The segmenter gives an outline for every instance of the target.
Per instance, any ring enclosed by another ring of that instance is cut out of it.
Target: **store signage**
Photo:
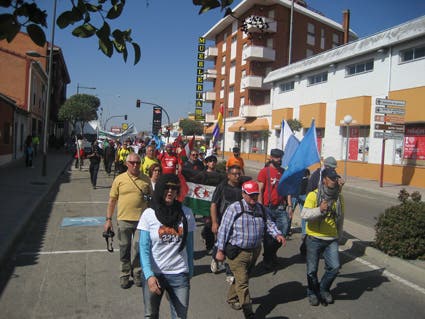
[[[204,68],[205,54],[206,46],[205,48],[206,39],[203,37],[199,37],[198,42],[197,66],[196,83],[196,89],[195,112],[195,121],[204,121],[205,117],[203,113],[203,103],[202,92],[203,94]]]
[[[374,138],[378,138],[393,139],[402,139],[404,138],[404,134],[400,133],[391,132],[387,132],[375,131],[374,134]]]
[[[405,110],[403,109],[395,108],[377,107],[376,106],[375,111],[376,113],[381,114],[388,114],[403,115],[405,114]]]
[[[375,104],[376,102],[376,105],[388,106],[392,106],[403,107],[406,105],[406,101],[402,100],[394,100],[379,98],[377,98]]]
[[[404,125],[398,124],[375,124],[375,129],[378,130],[385,130],[397,132],[404,133],[405,128]]]

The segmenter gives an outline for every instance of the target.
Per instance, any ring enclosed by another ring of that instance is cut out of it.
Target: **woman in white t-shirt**
[[[187,318],[187,314],[189,302],[190,280],[193,274],[193,233],[195,229],[195,220],[191,210],[187,207],[182,205],[177,199],[180,188],[179,178],[173,174],[165,174],[160,176],[156,184],[150,208],[146,209],[141,217],[137,228],[141,230],[140,239],[140,258],[145,279],[143,283],[143,291],[145,318],[159,318],[159,306],[165,290],[170,298],[171,318]]]

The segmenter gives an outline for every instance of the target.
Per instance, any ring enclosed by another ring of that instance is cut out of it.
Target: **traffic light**
[[[141,102],[140,98],[139,100],[138,98],[136,101],[136,107],[139,108],[140,108]]]
[[[124,115],[124,119],[127,121],[128,116],[126,115]]]
[[[154,106],[153,109],[153,114],[152,131],[153,135],[158,135],[159,130],[160,131],[162,124],[162,108],[160,107]]]

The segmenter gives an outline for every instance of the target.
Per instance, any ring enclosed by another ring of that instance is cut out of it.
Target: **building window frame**
[[[421,46],[412,47],[404,50],[401,50],[399,54],[399,58],[400,64],[407,63],[419,60],[425,58],[425,46],[421,44]]]
[[[325,72],[321,72],[307,77],[308,82],[308,86],[316,85],[322,83],[324,83],[328,81],[328,73],[326,70]]]
[[[348,65],[345,68],[345,76],[348,77],[360,74],[371,72],[374,70],[374,62],[373,58],[368,60]]]
[[[289,81],[287,82],[286,82],[279,84],[279,93],[282,93],[294,90],[295,81]]]

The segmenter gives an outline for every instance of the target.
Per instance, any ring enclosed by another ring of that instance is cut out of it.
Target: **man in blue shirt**
[[[285,239],[270,218],[266,211],[265,207],[258,203],[259,187],[256,181],[251,180],[246,182],[242,185],[242,195],[243,199],[232,204],[225,210],[217,235],[217,249],[216,260],[223,261],[227,256],[227,261],[234,275],[235,280],[230,286],[228,293],[227,301],[233,309],[237,310],[242,309],[244,313],[245,318],[254,318],[254,314],[249,292],[249,272],[254,266],[261,250],[261,245],[265,231],[266,231],[280,243],[285,244]]]

